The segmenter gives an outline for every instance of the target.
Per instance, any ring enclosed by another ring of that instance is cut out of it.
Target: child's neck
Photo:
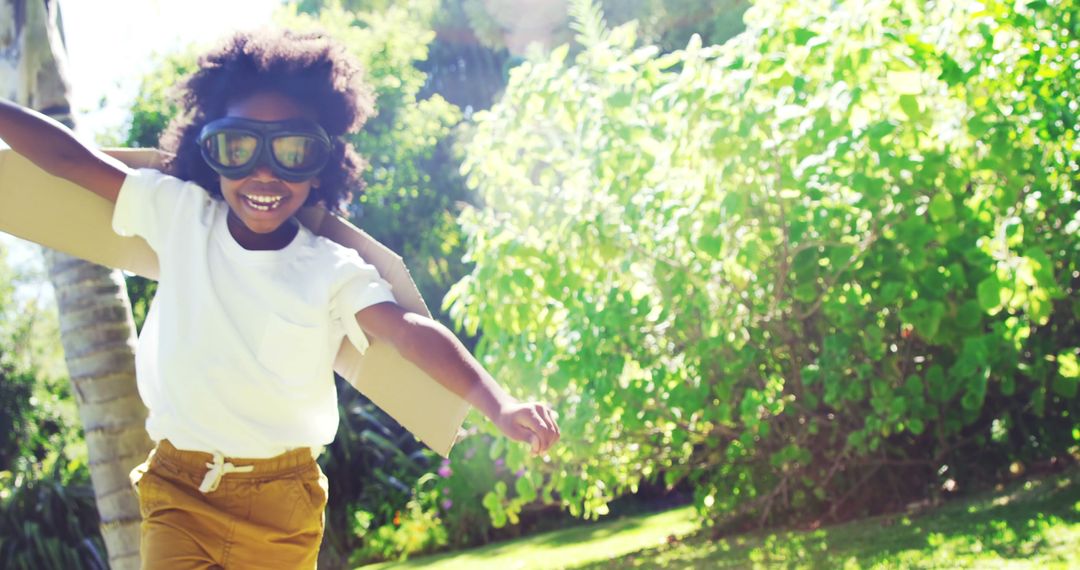
[[[230,211],[227,217],[227,227],[234,240],[243,248],[249,250],[279,250],[284,248],[291,242],[298,232],[299,224],[295,218],[291,218],[273,231],[268,233],[258,233],[251,230]]]

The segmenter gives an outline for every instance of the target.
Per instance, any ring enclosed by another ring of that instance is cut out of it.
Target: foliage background
[[[45,278],[33,267],[27,264],[14,269],[7,262],[7,250],[0,244],[0,567],[15,570],[45,568],[104,569],[105,547],[98,531],[99,520],[86,464],[86,449],[66,374],[56,315],[40,296],[32,297],[24,294]]]
[[[575,515],[603,516],[608,502],[650,480],[692,481],[702,514],[714,521],[834,520],[901,507],[913,499],[988,482],[1011,467],[1077,450],[1077,283],[1076,108],[1077,14],[1074,2],[1005,2],[759,2],[746,14],[747,32],[720,46],[703,46],[695,37],[684,50],[666,54],[637,44],[634,25],[607,30],[594,4],[572,3],[581,52],[570,62],[565,48],[514,69],[501,102],[477,117],[462,167],[484,204],[463,214],[473,271],[452,289],[446,304],[467,332],[484,330],[478,349],[486,364],[520,393],[558,403],[566,441],[542,462],[507,449],[506,465],[528,470],[525,494],[492,492],[493,514],[513,513],[536,495],[554,496]]]

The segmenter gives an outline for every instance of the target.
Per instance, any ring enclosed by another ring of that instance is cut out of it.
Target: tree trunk
[[[139,569],[139,507],[128,478],[129,471],[142,462],[153,445],[145,431],[146,410],[138,394],[134,374],[135,330],[122,273],[52,251],[46,251],[45,257],[58,305],[62,344],[88,447],[90,473],[112,570]],[[0,94],[71,125],[67,80],[64,73],[64,46],[59,24],[58,0],[0,0]]]
[[[56,294],[63,348],[87,443],[91,476],[111,569],[139,569],[139,506],[128,477],[129,472],[146,458],[152,444],[145,430],[146,409],[137,392],[134,369],[135,330],[122,273],[48,249],[45,258]]]

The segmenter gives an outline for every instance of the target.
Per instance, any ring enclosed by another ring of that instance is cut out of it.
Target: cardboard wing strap
[[[70,182],[50,175],[9,149],[0,149],[0,231],[106,266],[121,269],[153,279],[159,275],[156,254],[141,238],[125,238],[113,233],[111,226],[113,204]],[[433,450],[447,457],[470,407],[467,403],[403,357],[391,346],[371,338],[368,350],[361,355],[346,338],[343,342],[334,363],[334,370]],[[311,231],[357,251],[363,259],[375,266],[383,278],[391,284],[396,302],[407,310],[431,316],[402,259],[391,250],[348,222],[320,207],[309,207],[298,213],[298,219]],[[108,152],[132,167],[154,167],[160,163],[160,153],[151,149],[125,149]]]

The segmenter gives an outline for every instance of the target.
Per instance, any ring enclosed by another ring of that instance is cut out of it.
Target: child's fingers
[[[541,450],[542,442],[535,430],[526,425],[519,425],[514,428],[514,433],[510,434],[513,439],[524,442],[529,444],[533,454],[538,454]]]
[[[557,423],[554,419],[552,412],[547,406],[540,404],[530,404],[519,410],[513,423],[515,428],[513,438],[517,440],[529,443],[534,454],[540,454],[548,450],[559,438],[561,434]]]
[[[553,444],[561,435],[561,431],[555,418],[555,412],[550,408],[546,406],[541,406],[541,411],[548,424],[554,433]]]
[[[542,435],[544,430],[542,420],[534,410],[531,410],[529,414],[524,415],[520,424],[519,423],[523,436],[520,440],[529,442],[533,453],[537,454],[543,451],[544,443]]]
[[[546,451],[559,440],[561,433],[558,424],[554,418],[552,409],[545,405],[538,404],[534,406],[534,410],[538,418],[540,430],[539,434],[542,440],[542,447],[541,451]]]
[[[554,442],[557,438],[557,426],[551,418],[547,407],[540,404],[535,404],[531,406],[531,412],[530,416],[535,427],[530,426],[540,441],[539,451],[537,453],[546,451]]]

